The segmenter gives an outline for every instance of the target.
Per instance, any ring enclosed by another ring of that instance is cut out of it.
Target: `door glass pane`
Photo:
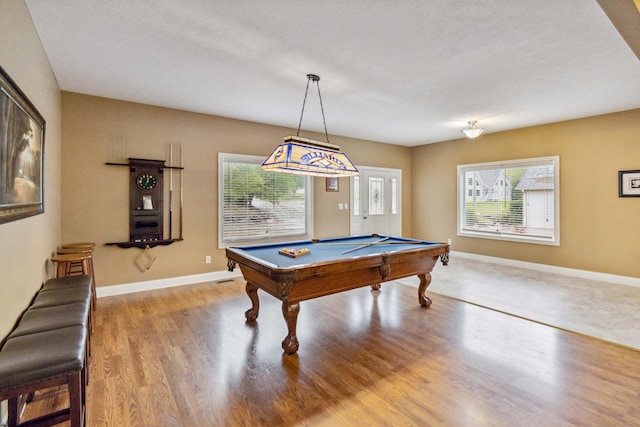
[[[369,215],[385,215],[384,206],[384,178],[369,177]]]
[[[360,187],[359,176],[354,176],[356,177],[353,177],[354,182],[353,183],[353,199],[352,203],[353,215],[356,216],[360,215]]]
[[[398,212],[398,206],[397,185],[397,179],[393,177],[390,181],[391,187],[391,214],[397,214]]]

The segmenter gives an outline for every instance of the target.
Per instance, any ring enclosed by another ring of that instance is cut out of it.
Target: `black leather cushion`
[[[89,306],[88,302],[78,302],[69,304],[48,307],[36,308],[30,308],[22,316],[18,325],[15,329],[8,337],[11,338],[35,333],[48,331],[60,328],[77,325],[86,327],[88,322]]]
[[[58,289],[65,288],[80,287],[91,288],[92,284],[92,276],[88,275],[76,275],[72,276],[65,276],[63,277],[50,279],[45,282],[42,288],[44,290]]]
[[[72,288],[40,290],[30,308],[39,308],[78,302],[90,301],[91,295],[91,289],[87,289],[83,287],[72,287]]]
[[[84,367],[85,346],[87,329],[82,326],[72,326],[64,328],[7,339],[6,343],[0,352],[0,390],[6,390],[38,382],[53,377],[80,370]]]

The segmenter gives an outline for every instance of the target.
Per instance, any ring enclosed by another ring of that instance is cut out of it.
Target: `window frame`
[[[560,156],[554,156],[542,157],[460,165],[457,166],[457,235],[461,237],[481,238],[485,239],[556,246],[560,246]],[[504,169],[522,167],[534,167],[537,166],[553,166],[553,235],[549,237],[526,235],[504,234],[493,231],[486,231],[470,230],[464,227],[463,219],[466,218],[466,184],[465,173],[487,170]]]
[[[239,163],[261,165],[265,158],[260,156],[218,152],[218,248],[223,249],[229,246],[240,246],[267,243],[274,243],[295,240],[304,240],[311,239],[313,235],[314,221],[314,202],[313,191],[314,183],[311,176],[304,176],[305,180],[306,224],[307,224],[306,233],[279,234],[273,237],[266,237],[263,235],[256,238],[229,238],[225,239],[224,234],[224,163]],[[283,173],[281,172],[265,171],[271,173]]]

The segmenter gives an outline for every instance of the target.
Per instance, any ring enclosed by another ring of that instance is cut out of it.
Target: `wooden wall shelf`
[[[121,248],[136,248],[145,249],[148,245],[148,247],[152,248],[156,246],[166,246],[178,241],[183,241],[182,237],[177,239],[172,239],[152,241],[130,242],[115,242],[105,243],[106,246],[117,246]]]
[[[107,162],[104,164],[108,165],[119,166],[126,166],[128,167],[132,165],[129,163],[121,163]],[[184,170],[184,167],[175,166],[171,166],[163,165],[162,168],[165,169]]]

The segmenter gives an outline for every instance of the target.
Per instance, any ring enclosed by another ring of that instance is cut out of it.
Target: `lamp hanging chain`
[[[325,117],[322,100],[320,92],[319,83],[319,76],[317,81],[316,79],[316,86],[317,84],[319,98],[324,127],[326,139],[327,143],[330,143],[326,124],[326,122]]]
[[[304,112],[306,102],[308,91],[309,84],[311,80],[311,79],[308,75],[308,79],[306,87],[305,94],[303,102],[301,114],[297,131],[296,136],[299,136],[300,130]]]
[[[302,121],[308,93],[308,88],[311,81],[316,82],[320,104],[323,122],[325,133],[327,143],[330,143],[327,129],[326,122],[322,100],[319,84],[320,77],[316,75],[312,74],[307,74],[308,79],[306,87],[305,92],[299,124],[297,131],[296,136],[299,136]]]

